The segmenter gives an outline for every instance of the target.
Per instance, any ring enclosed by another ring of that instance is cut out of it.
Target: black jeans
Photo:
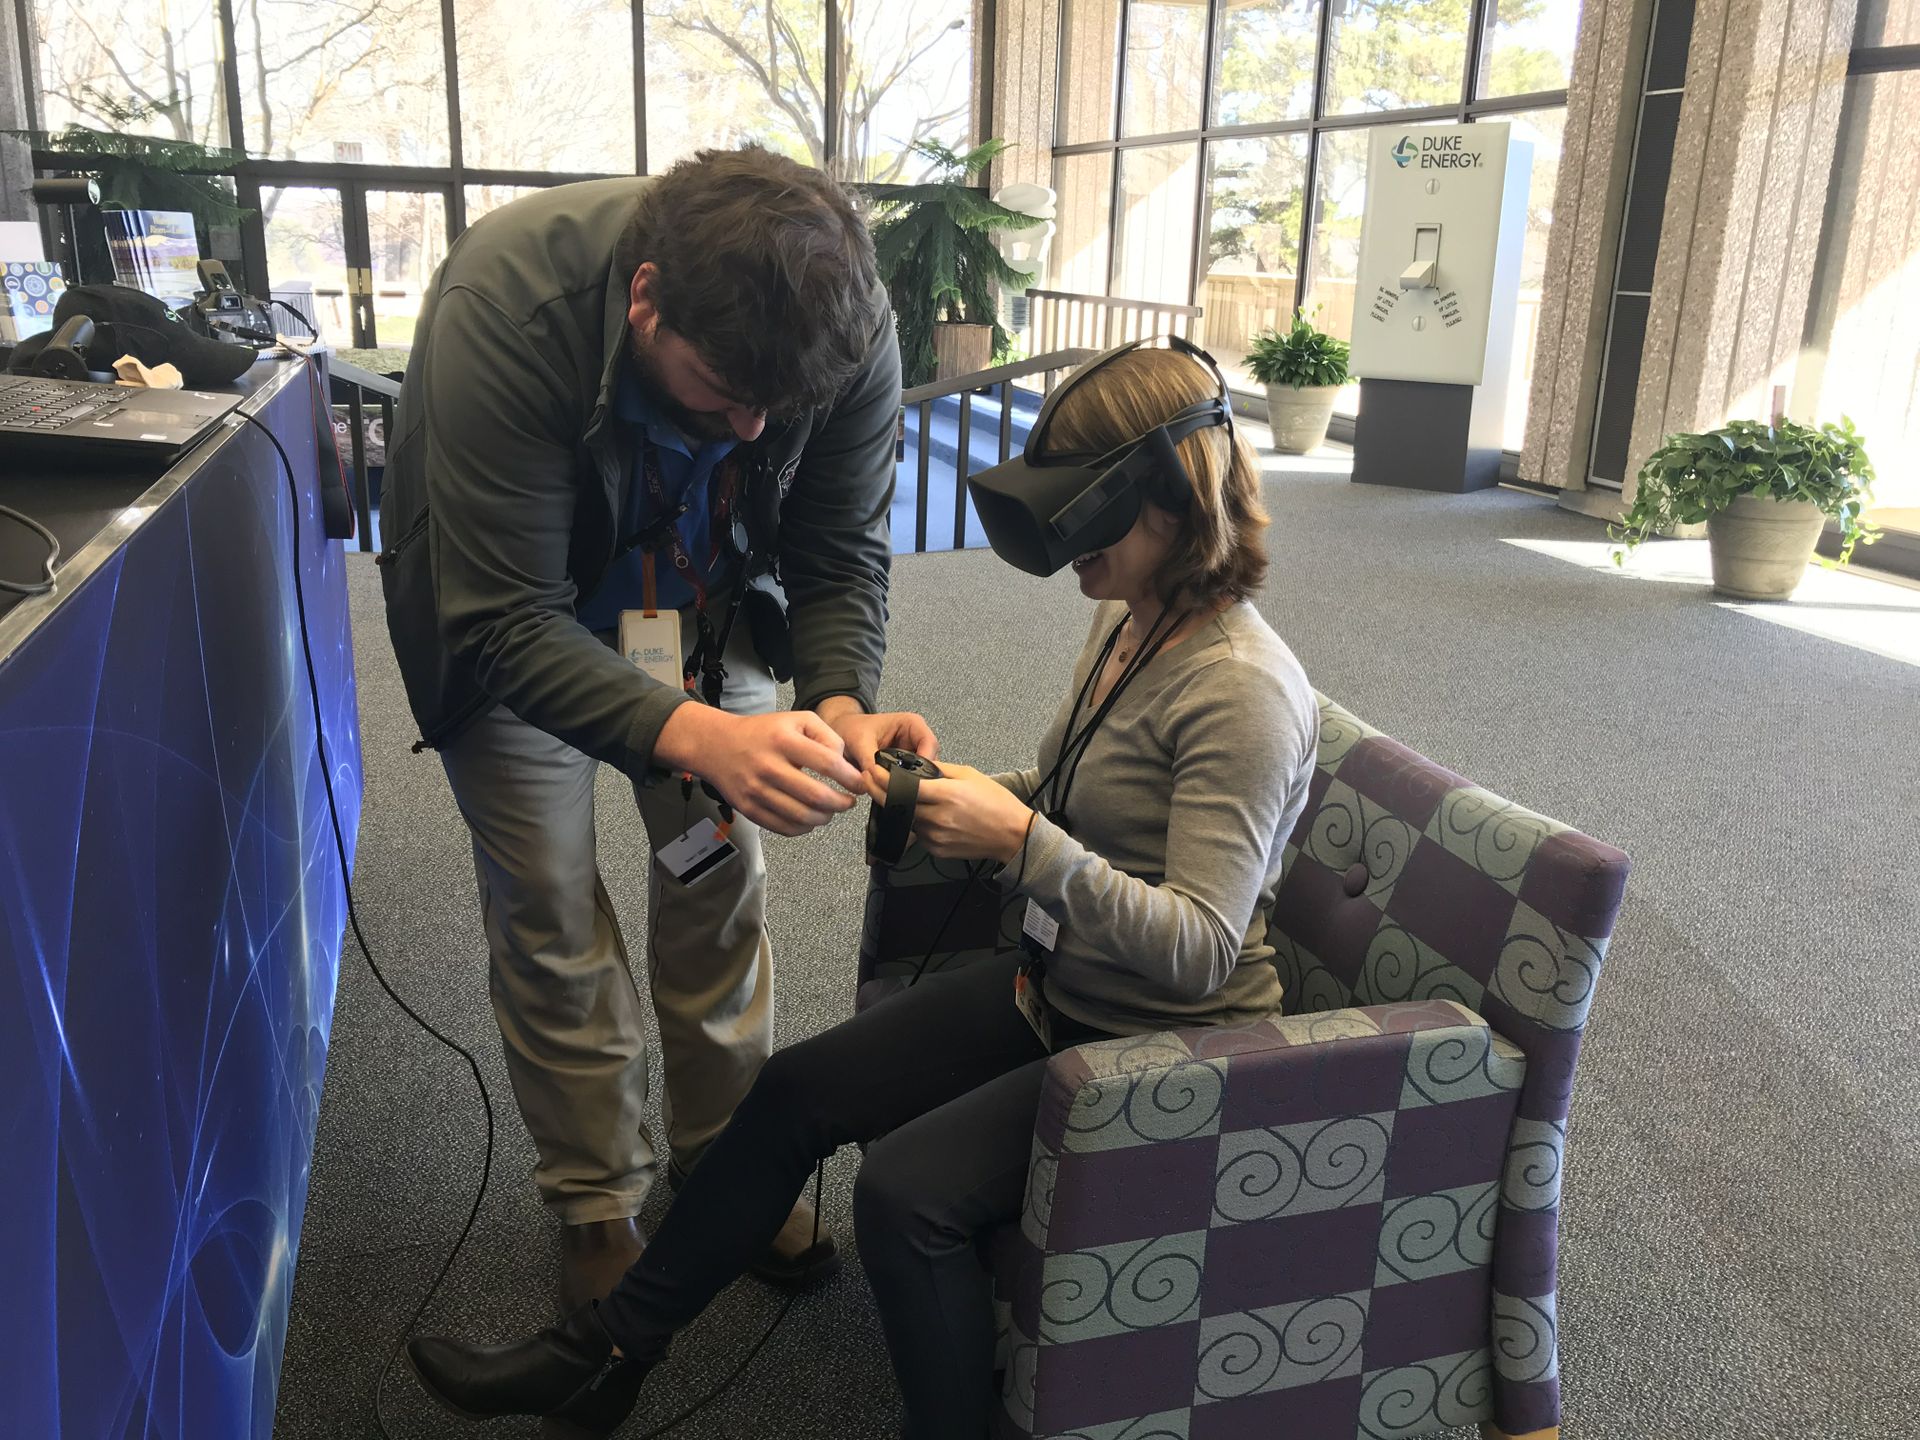
[[[927,977],[911,989],[771,1057],[726,1129],[711,1143],[646,1249],[600,1310],[608,1329],[622,1348],[644,1354],[689,1322],[773,1240],[818,1161],[845,1143],[870,1142],[854,1195],[859,1252],[878,1304],[912,1440],[985,1437],[993,1404],[991,1286],[973,1243],[980,1232],[1020,1214],[1047,1053],[1012,1001],[1017,956],[1008,955]],[[1055,1015],[1056,1046],[1104,1037]]]

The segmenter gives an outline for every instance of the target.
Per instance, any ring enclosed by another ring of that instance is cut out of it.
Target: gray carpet
[[[1636,582],[1501,542],[1600,540],[1598,526],[1513,491],[1462,498],[1355,487],[1326,465],[1272,472],[1276,568],[1262,607],[1322,689],[1392,735],[1493,789],[1623,847],[1636,863],[1576,1083],[1567,1185],[1561,1313],[1568,1436],[1576,1440],[1910,1435],[1920,1428],[1920,1084],[1920,867],[1920,668],[1711,604],[1698,586]],[[345,957],[277,1420],[282,1440],[375,1434],[369,1397],[380,1359],[464,1215],[480,1156],[479,1117],[466,1072],[392,1010],[351,948]],[[357,895],[370,937],[398,987],[482,1055],[500,1114],[498,1170],[474,1239],[428,1318],[432,1329],[503,1338],[546,1321],[558,1241],[530,1186],[531,1151],[508,1096],[485,996],[483,947],[464,837],[437,764],[407,752],[412,733],[380,619],[373,565],[351,566],[367,776]],[[887,701],[928,713],[949,755],[991,770],[1025,763],[1085,631],[1087,609],[1068,576],[1034,582],[981,553],[905,557],[897,565]],[[897,1401],[856,1264],[797,1308],[733,1394],[682,1428],[681,1435],[882,1437],[895,1432]],[[848,817],[811,838],[769,842],[782,1043],[823,1027],[848,1012],[861,887],[857,821]],[[727,1292],[649,1385],[646,1414],[658,1421],[726,1373],[776,1309],[774,1294],[749,1280]],[[628,935],[642,933],[644,834],[616,776],[601,789],[601,857]],[[463,1428],[427,1406],[403,1369],[387,1391],[395,1436],[534,1434],[524,1422]],[[825,1211],[845,1238],[853,1156],[829,1165]]]

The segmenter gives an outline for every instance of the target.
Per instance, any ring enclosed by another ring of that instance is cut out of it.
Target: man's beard
[[[722,440],[736,438],[731,423],[723,412],[694,412],[679,403],[662,380],[646,343],[630,331],[630,356],[642,380],[650,391],[653,404],[660,417],[690,439],[701,440]]]

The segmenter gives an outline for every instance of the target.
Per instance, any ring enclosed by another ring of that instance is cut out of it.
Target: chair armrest
[[[1455,1359],[1485,1367],[1490,1308],[1484,1294],[1499,1188],[1526,1058],[1473,1011],[1453,1001],[1429,1000],[1264,1019],[1244,1026],[1190,1029],[1084,1045],[1055,1056],[1044,1083],[1020,1233],[1001,1283],[1013,1306],[1006,1409],[1033,1436],[1088,1425],[1085,1397],[1099,1391],[1118,1421],[1238,1396],[1251,1335],[1310,1330],[1325,1378],[1357,1372],[1375,1287],[1405,1283],[1390,1305],[1440,1276],[1421,1302],[1454,1312]],[[1369,1372],[1402,1365],[1403,1356],[1365,1365]]]

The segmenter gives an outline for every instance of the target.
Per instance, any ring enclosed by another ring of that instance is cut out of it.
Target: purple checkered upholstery
[[[1582,1029],[1628,869],[1625,855],[1476,787],[1374,731],[1323,697],[1317,775],[1294,836],[1271,930],[1288,1013],[1240,1027],[1191,1029],[1081,1046],[1053,1059],[1036,1128],[1025,1215],[991,1247],[1003,1314],[1005,1428],[1010,1435],[1088,1440],[1396,1440],[1482,1420],[1518,1436],[1559,1425],[1555,1274],[1560,1174],[1571,1080]],[[964,868],[911,856],[898,870],[875,872],[861,954],[863,1006],[897,987],[931,945],[974,959],[1012,941],[988,887],[963,888]]]

